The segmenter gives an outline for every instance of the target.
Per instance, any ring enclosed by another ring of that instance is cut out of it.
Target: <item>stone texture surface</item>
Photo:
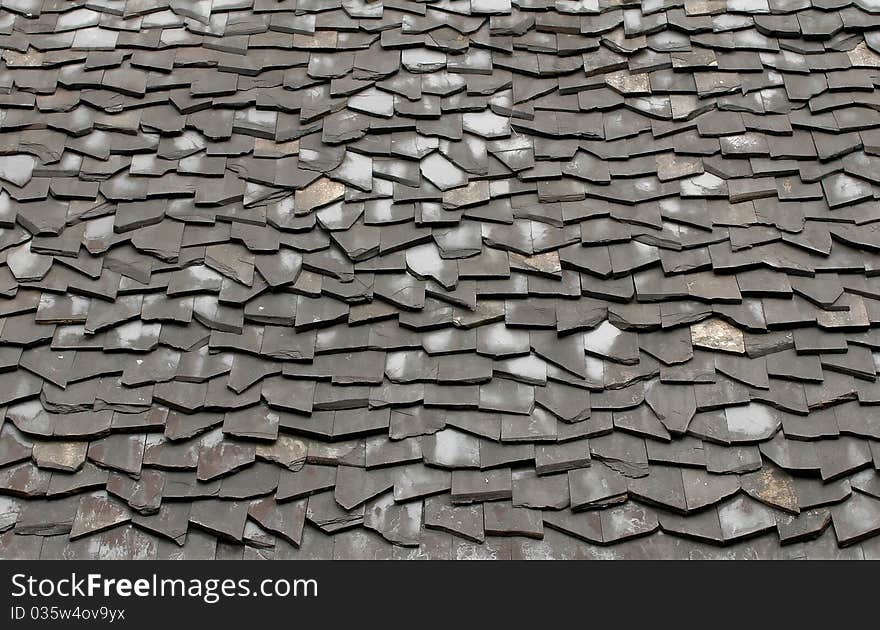
[[[503,0],[82,2],[0,1],[0,558],[286,557],[349,558],[875,558],[880,524],[880,332],[880,100],[880,4],[856,0],[658,2]]]

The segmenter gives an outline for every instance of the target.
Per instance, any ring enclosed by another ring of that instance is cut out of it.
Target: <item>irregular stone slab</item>
[[[393,495],[387,494],[370,501],[365,505],[364,526],[379,533],[384,538],[395,545],[410,546],[415,546],[419,545],[422,520],[422,502],[414,501],[400,504],[395,502]]]
[[[194,538],[198,539],[199,535],[198,531],[188,533],[189,518],[192,507],[190,503],[170,502],[162,505],[157,513],[151,515],[133,514],[132,519],[133,524],[147,531],[166,538],[181,546]]]
[[[637,364],[639,354],[637,338],[635,334],[621,330],[606,320],[595,329],[584,334],[584,346],[587,353],[602,358],[607,358],[625,364]]]
[[[336,483],[336,467],[307,464],[297,471],[282,471],[278,484],[276,496],[277,502],[286,501],[308,496],[334,487]]]
[[[525,470],[521,471],[517,470],[512,473],[512,504],[516,507],[543,509],[562,509],[569,506],[569,487],[567,475],[563,474],[538,476],[535,472]]]
[[[14,154],[0,157],[0,179],[15,185],[21,187],[28,183],[31,179],[37,161],[34,156],[25,154]]]
[[[364,523],[364,507],[361,505],[351,510],[347,510],[340,506],[334,497],[334,493],[324,492],[310,496],[308,500],[307,519],[317,527],[326,533],[335,533],[356,527]]]
[[[294,471],[303,468],[308,452],[308,444],[303,439],[288,435],[279,435],[275,441],[270,444],[257,444],[255,454],[258,459],[273,462]]]
[[[277,439],[280,420],[280,416],[272,410],[259,407],[250,407],[243,409],[227,412],[224,417],[222,432],[240,438],[270,441]]]
[[[776,521],[771,510],[764,505],[744,495],[739,495],[718,506],[718,513],[723,537],[725,541],[731,541],[755,535],[764,531],[775,528]]]
[[[424,511],[425,527],[448,532],[476,542],[483,542],[485,536],[484,529],[484,522],[483,505],[479,503],[468,505],[456,505],[451,502],[449,496],[445,494],[425,500]]]
[[[320,178],[302,189],[296,192],[294,204],[296,214],[301,215],[310,213],[314,210],[331,204],[341,199],[345,192],[345,185],[340,182],[335,182],[327,178]]]
[[[431,465],[450,469],[465,468],[475,468],[480,466],[480,443],[477,437],[451,428],[447,428],[421,438],[421,451],[425,462]]]
[[[193,502],[189,518],[190,523],[220,537],[238,542],[242,542],[248,511],[248,501],[223,501],[215,499],[206,499]]]
[[[222,244],[208,246],[205,251],[205,264],[219,273],[247,286],[252,286],[254,278],[254,256],[243,247],[232,244]]]
[[[150,514],[155,513],[160,509],[165,483],[165,473],[153,470],[143,470],[139,479],[135,480],[126,475],[114,474],[107,481],[107,491],[125,500],[134,511],[143,514]]]
[[[831,511],[835,534],[840,545],[847,546],[874,535],[880,528],[880,501],[874,498],[859,493],[855,493],[850,499],[832,508]]]
[[[264,462],[255,462],[254,464],[222,478],[219,497],[225,499],[245,499],[269,494],[276,491],[281,470],[275,465]]]
[[[396,501],[406,501],[448,491],[451,489],[451,472],[426,466],[419,463],[396,468],[394,479],[394,497]]]
[[[124,504],[106,495],[97,494],[83,497],[77,510],[70,534],[71,540],[97,532],[112,528],[123,523],[128,522],[131,518],[131,513]]]
[[[201,449],[197,469],[197,478],[201,481],[209,481],[228,474],[253,463],[256,455],[256,447],[252,444],[231,441],[223,436],[222,432],[215,430],[203,437],[201,441]]]
[[[251,502],[248,511],[248,515],[267,530],[280,536],[297,546],[301,544],[308,502],[306,499],[279,504],[270,496]]]
[[[145,438],[144,434],[127,436],[123,434],[114,434],[93,442],[88,447],[88,458],[101,465],[134,475],[139,473],[142,465],[145,447]]]
[[[88,442],[53,442],[38,442],[34,444],[33,455],[34,460],[39,467],[43,468],[68,472],[73,472],[79,469],[85,463],[87,451],[89,447]]]
[[[32,501],[24,502],[20,507],[20,512],[16,511],[14,523],[16,534],[21,535],[48,536],[65,535],[69,534],[73,525],[81,499],[81,497],[76,496],[36,502]]]
[[[0,532],[5,532],[14,526],[18,519],[21,508],[18,500],[10,497],[0,497]]]
[[[685,516],[672,513],[662,513],[657,516],[663,531],[679,535],[685,537],[718,545],[724,542],[717,510],[713,508]]]
[[[0,490],[5,494],[22,497],[33,497],[45,495],[49,486],[51,474],[38,468],[29,462],[27,462],[0,469]]]
[[[601,545],[604,541],[602,533],[602,525],[600,513],[595,511],[576,513],[566,510],[558,512],[547,512],[543,513],[544,524],[549,528],[559,531],[584,541]]]
[[[393,488],[393,478],[389,469],[380,469],[369,471],[358,467],[348,466],[339,466],[337,470],[336,484],[334,492],[334,496],[339,505],[348,510],[354,509],[374,497]]]
[[[9,422],[4,424],[0,430],[0,465],[4,466],[30,459],[33,449],[33,444],[25,436],[21,434],[13,423]]]
[[[475,471],[455,470],[452,474],[452,502],[461,504],[508,499],[512,499],[512,485],[511,472],[509,468],[502,468],[488,471]]]
[[[738,354],[745,354],[745,349],[743,335],[740,330],[718,319],[711,319],[691,326],[691,338],[694,346],[707,349]]]
[[[648,476],[628,481],[628,491],[631,496],[644,502],[660,506],[674,511],[683,512],[687,511],[687,505],[681,469],[673,466],[654,465],[650,467],[650,472]]]
[[[630,501],[622,505],[609,508],[600,512],[600,517],[603,541],[607,544],[647,535],[659,528],[659,524],[656,514],[649,508],[638,505]]]
[[[682,477],[687,509],[692,510],[697,510],[716,503],[727,497],[732,495],[740,489],[740,483],[738,477],[731,475],[723,475],[707,473],[699,469],[682,469]]]
[[[491,502],[484,505],[484,527],[487,535],[502,535],[506,536],[515,535],[538,539],[543,538],[543,524],[540,511],[526,508],[512,506],[505,502]]]
[[[797,515],[791,514],[783,514],[777,515],[777,530],[780,541],[786,543],[812,539],[818,537],[831,523],[831,511],[827,508],[815,508],[817,509],[806,510]]]
[[[57,497],[78,494],[87,490],[105,488],[110,472],[86,461],[81,469],[73,473],[52,473],[47,492],[47,497]]]
[[[765,463],[761,470],[741,476],[740,483],[743,490],[752,497],[771,506],[796,514],[800,512],[796,487],[791,478],[785,471],[769,463]]]
[[[538,475],[542,475],[588,467],[591,463],[589,440],[585,439],[577,439],[555,444],[539,444],[535,446],[535,470]]]

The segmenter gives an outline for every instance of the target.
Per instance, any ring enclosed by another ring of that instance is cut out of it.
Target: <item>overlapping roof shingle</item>
[[[0,409],[0,558],[877,557],[880,547],[880,388],[876,382],[880,316],[880,3],[870,0],[438,0],[76,0],[0,0]]]

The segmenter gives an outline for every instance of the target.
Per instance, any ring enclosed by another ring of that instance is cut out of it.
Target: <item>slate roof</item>
[[[877,557],[880,553],[880,394],[880,90],[880,3],[876,0],[382,0],[0,0],[0,409],[0,558],[224,558]]]

